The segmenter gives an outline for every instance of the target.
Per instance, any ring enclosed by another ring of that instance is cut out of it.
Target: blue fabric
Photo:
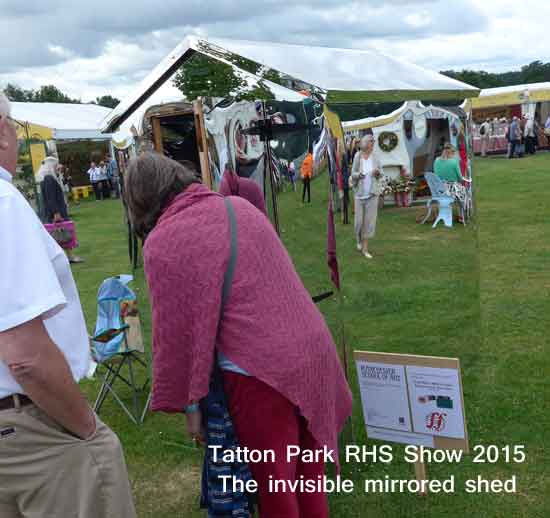
[[[218,364],[219,368],[223,371],[228,371],[247,376],[250,376],[246,371],[227,358],[220,350],[218,353]]]
[[[225,492],[220,476],[230,476],[245,483],[253,478],[247,464],[237,462],[231,463],[225,462],[219,458],[214,463],[214,453],[209,446],[220,446],[222,451],[233,450],[238,447],[238,442],[228,408],[223,386],[222,376],[220,369],[215,369],[211,382],[208,396],[201,402],[204,409],[203,414],[206,418],[205,425],[207,445],[203,467],[201,504],[201,508],[208,509],[208,518],[250,518],[253,513],[253,495],[233,491],[230,482]]]
[[[130,275],[121,275],[119,276],[106,279],[101,285],[98,292],[98,309],[96,325],[92,343],[95,359],[96,361],[101,362],[120,352],[125,338],[123,331],[127,326],[122,320],[121,315],[121,301],[132,301],[136,299],[136,294],[126,285],[134,278]],[[96,341],[94,338],[109,330],[120,332],[107,342]]]

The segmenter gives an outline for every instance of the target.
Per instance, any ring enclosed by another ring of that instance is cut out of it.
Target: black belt
[[[13,409],[17,407],[17,398],[20,406],[25,406],[33,403],[31,399],[25,395],[17,394],[18,395],[13,395],[0,399],[0,411]]]

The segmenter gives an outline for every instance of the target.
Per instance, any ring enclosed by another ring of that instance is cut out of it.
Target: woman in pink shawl
[[[244,198],[230,196],[237,227],[237,259],[230,294],[221,313],[222,285],[230,258],[230,223],[223,197],[203,186],[191,171],[164,156],[147,153],[132,162],[124,179],[130,216],[137,233],[145,237],[144,262],[151,298],[153,323],[153,410],[174,413],[186,412],[189,430],[196,438],[200,437],[197,403],[207,395],[216,351],[218,364],[221,369],[230,412],[240,446],[251,450],[274,451],[275,461],[250,464],[250,470],[257,483],[261,518],[327,518],[329,513],[325,494],[319,493],[270,493],[268,487],[270,478],[293,481],[302,478],[315,480],[324,474],[325,461],[306,463],[295,457],[287,459],[287,445],[309,450],[327,448],[336,462],[338,433],[351,413],[352,398],[330,333],[324,320],[301,281],[286,250],[266,217]]]
[[[256,182],[247,178],[239,177],[235,172],[226,167],[219,188],[219,193],[224,196],[240,196],[248,201],[264,214],[267,216],[267,212],[262,191]]]

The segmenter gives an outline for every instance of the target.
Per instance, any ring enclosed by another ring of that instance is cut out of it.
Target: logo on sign
[[[445,429],[447,414],[438,412],[432,412],[426,416],[426,427],[430,430],[436,432],[440,432]]]

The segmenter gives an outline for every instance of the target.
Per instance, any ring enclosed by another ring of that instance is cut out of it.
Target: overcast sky
[[[87,101],[106,93],[122,99],[185,35],[194,34],[209,36],[353,48],[373,48],[435,70],[471,68],[498,71],[514,69],[535,60],[550,61],[550,2],[534,0],[363,0],[356,2],[344,0],[277,0],[94,0],[83,2],[79,0],[0,0],[0,87],[10,81],[24,88],[36,88],[43,84],[53,84],[71,96]]]

